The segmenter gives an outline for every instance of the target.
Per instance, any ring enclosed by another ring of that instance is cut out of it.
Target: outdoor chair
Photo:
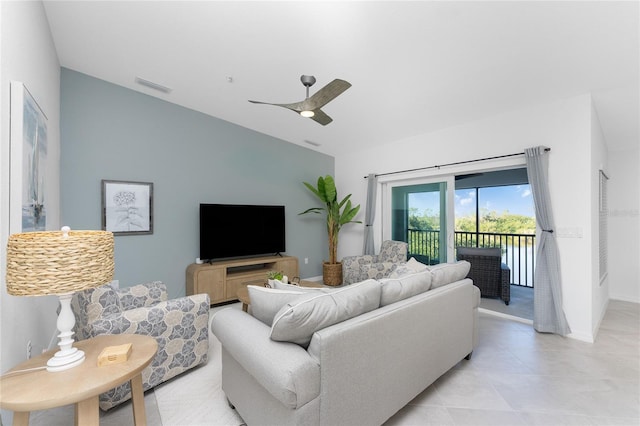
[[[464,247],[457,247],[457,259],[469,261],[471,265],[468,278],[472,279],[474,284],[480,289],[482,297],[500,297],[508,306],[510,299],[510,271],[509,266],[501,262],[501,248],[486,248]]]

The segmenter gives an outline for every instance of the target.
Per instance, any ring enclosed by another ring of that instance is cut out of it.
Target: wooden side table
[[[51,372],[40,370],[9,375],[10,372],[46,366],[47,361],[58,349],[52,350],[24,362],[10,370],[6,376],[0,377],[0,407],[14,411],[14,425],[23,425],[28,426],[30,411],[47,409],[75,403],[76,425],[99,425],[99,408],[98,401],[99,395],[125,382],[130,380],[135,425],[146,425],[146,417],[141,372],[151,361],[157,350],[157,342],[152,337],[132,334],[119,335],[105,335],[74,343],[74,346],[85,352],[85,359],[83,363],[68,370],[57,372]],[[97,366],[98,355],[105,347],[125,344],[132,343],[132,351],[127,362],[100,367]]]

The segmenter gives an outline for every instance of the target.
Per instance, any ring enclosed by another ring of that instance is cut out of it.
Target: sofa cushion
[[[444,263],[432,266],[430,269],[432,275],[431,288],[437,288],[450,283],[461,280],[467,277],[470,269],[470,263],[467,261],[460,261],[453,263]]]
[[[327,293],[308,293],[282,307],[280,311],[275,316],[271,330],[271,339],[277,341],[284,341],[296,343],[304,347],[308,345],[314,332],[377,308],[380,304],[381,286],[376,280],[367,280],[362,282],[343,287]]]
[[[413,296],[429,290],[431,283],[432,276],[430,271],[425,269],[421,272],[406,275],[396,278],[380,279],[381,287],[381,297],[380,306],[385,306],[390,304]]]
[[[249,295],[250,305],[250,314],[265,324],[271,327],[275,315],[284,305],[298,298],[305,293],[298,291],[284,290],[269,288],[259,286],[247,285]]]

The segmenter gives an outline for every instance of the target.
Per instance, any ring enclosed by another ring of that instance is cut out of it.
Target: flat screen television
[[[264,255],[271,255],[286,252],[285,239],[285,206],[256,205],[206,204],[200,204],[200,259],[207,261],[224,258],[245,257]]]

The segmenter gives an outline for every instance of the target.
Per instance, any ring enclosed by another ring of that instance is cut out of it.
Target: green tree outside
[[[535,218],[511,213],[508,210],[501,213],[485,209],[481,209],[480,216],[480,227],[479,232],[508,234],[526,234],[535,235],[536,225]],[[409,212],[409,228],[417,230],[439,230],[440,216],[431,209],[425,209],[420,216],[417,208],[411,208]],[[455,231],[476,232],[476,224],[475,215],[471,214],[463,217],[456,217],[455,222]]]

